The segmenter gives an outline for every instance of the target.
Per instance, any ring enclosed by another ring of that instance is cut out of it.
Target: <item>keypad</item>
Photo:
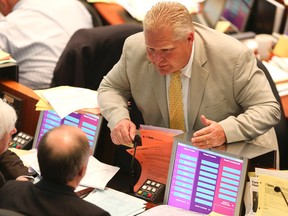
[[[26,149],[28,144],[32,144],[31,143],[33,139],[33,137],[25,133],[21,132],[19,132],[12,140],[10,143],[9,147],[13,148],[22,149]]]
[[[158,203],[163,202],[165,187],[165,185],[159,182],[154,181],[150,179],[147,179],[144,183],[138,190],[135,194],[138,197],[147,201],[154,203]]]

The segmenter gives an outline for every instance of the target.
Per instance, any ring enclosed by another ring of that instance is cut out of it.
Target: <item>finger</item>
[[[126,143],[124,136],[125,136],[123,131],[126,131],[122,128],[125,128],[122,126],[118,126],[114,128],[111,133],[111,138],[114,144],[119,144],[117,145],[121,144]],[[128,135],[127,135],[128,137],[130,136]]]
[[[134,138],[136,134],[136,127],[133,123],[132,125],[131,123],[129,131],[129,135],[131,140],[134,140]]]
[[[207,140],[197,143],[197,147],[200,149],[204,149],[213,148],[214,146],[212,140]]]
[[[201,118],[200,116],[202,124],[205,126],[210,126],[208,125],[212,124],[212,121],[206,118],[205,115],[201,115]]]
[[[214,129],[210,126],[207,126],[193,133],[193,137],[199,137],[204,136],[210,134],[213,130]]]
[[[194,133],[192,138],[191,139],[192,142],[203,142],[209,139],[210,141],[211,137],[210,134],[208,130],[202,130],[198,131]]]
[[[112,131],[110,134],[111,139],[113,143],[117,145],[121,144],[120,140],[119,140],[115,134],[116,133]]]

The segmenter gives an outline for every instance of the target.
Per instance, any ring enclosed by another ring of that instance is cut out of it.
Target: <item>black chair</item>
[[[288,121],[286,117],[285,116],[283,106],[277,89],[275,83],[272,78],[269,72],[262,62],[259,60],[257,60],[257,65],[265,74],[268,80],[274,95],[277,101],[279,102],[281,111],[281,119],[279,123],[274,127],[275,129],[276,134],[278,142],[279,151],[280,159],[280,170],[284,170],[288,169]]]
[[[97,89],[104,75],[106,75],[109,71],[119,59],[122,52],[123,45],[126,38],[134,33],[142,31],[142,26],[135,24],[124,24],[120,25],[104,26],[87,29],[80,29],[74,33],[63,51],[55,68],[53,77],[51,87],[63,85],[68,85],[93,89]]]

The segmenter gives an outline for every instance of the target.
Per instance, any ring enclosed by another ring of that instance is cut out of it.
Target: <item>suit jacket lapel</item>
[[[207,61],[207,56],[205,51],[205,47],[203,46],[203,42],[196,32],[195,31],[194,53],[194,57],[192,67],[192,74],[189,85],[188,97],[189,99],[188,103],[189,103],[188,109],[189,129],[190,130],[192,130],[195,124],[195,123],[197,116],[202,114],[203,113],[199,113],[199,111],[204,92],[206,87],[206,83],[209,75],[209,73],[204,67],[204,65]]]

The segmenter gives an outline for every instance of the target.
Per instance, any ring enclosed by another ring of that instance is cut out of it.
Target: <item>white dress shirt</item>
[[[59,58],[62,52],[73,33],[80,28],[89,28],[93,27],[91,16],[86,8],[77,0],[20,0],[13,9],[13,11],[0,21],[0,49],[10,53],[17,62],[19,66],[19,82],[33,89],[39,89],[48,88],[50,85],[54,69]]]

